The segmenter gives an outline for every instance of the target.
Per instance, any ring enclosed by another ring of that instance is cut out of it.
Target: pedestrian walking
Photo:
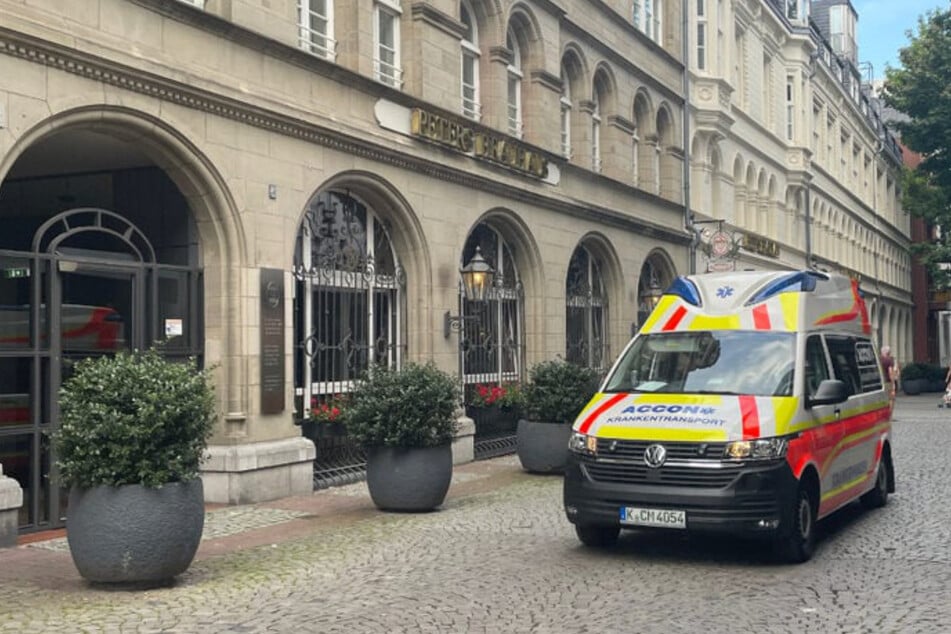
[[[884,345],[881,349],[880,360],[883,374],[889,385],[889,399],[890,405],[893,409],[897,391],[897,386],[899,375],[899,367],[896,359],[892,355],[890,346]],[[951,379],[951,375],[947,378]]]

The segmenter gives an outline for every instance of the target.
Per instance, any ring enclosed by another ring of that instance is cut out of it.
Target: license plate
[[[686,524],[685,512],[681,510],[672,510],[629,507],[620,507],[620,523],[628,525],[686,529]]]

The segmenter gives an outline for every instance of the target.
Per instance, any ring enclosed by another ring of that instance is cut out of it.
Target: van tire
[[[579,540],[586,546],[594,548],[607,548],[615,545],[618,539],[620,530],[619,526],[581,525],[575,525],[575,529]]]
[[[804,563],[811,558],[815,551],[816,533],[817,505],[809,487],[800,484],[791,518],[791,524],[785,532],[780,535],[775,545],[779,558],[788,563]]]
[[[890,471],[890,467],[884,454],[878,466],[874,488],[859,498],[863,506],[868,509],[874,509],[884,507],[888,501],[888,486]]]

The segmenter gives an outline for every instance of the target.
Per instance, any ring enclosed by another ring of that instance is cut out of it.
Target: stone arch
[[[595,68],[591,88],[591,95],[593,100],[596,91],[600,91],[601,103],[601,110],[602,116],[617,113],[617,84],[616,79],[610,65],[604,62],[599,62]]]
[[[510,9],[507,24],[512,27],[523,53],[523,62],[526,69],[544,67],[545,53],[545,45],[541,27],[533,8],[524,2],[518,0]]]
[[[206,359],[209,365],[217,365],[219,393],[226,420],[243,423],[249,412],[245,355],[245,337],[238,320],[244,309],[245,272],[250,265],[243,226],[237,205],[224,179],[212,162],[185,134],[158,117],[122,106],[95,104],[68,108],[37,121],[24,130],[0,162],[0,183],[5,178],[16,161],[31,147],[58,134],[87,130],[106,135],[137,147],[165,173],[185,198],[196,225],[200,247],[199,261],[204,270],[205,324],[221,324],[220,330],[205,326],[205,338],[222,342],[217,346],[206,346]]]

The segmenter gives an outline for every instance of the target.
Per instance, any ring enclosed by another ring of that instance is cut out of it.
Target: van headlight
[[[569,442],[569,450],[576,453],[594,456],[597,452],[597,438],[592,436],[577,432],[572,432]]]
[[[769,460],[785,458],[788,443],[786,438],[775,437],[763,439],[728,442],[725,449],[725,458],[741,460]]]

